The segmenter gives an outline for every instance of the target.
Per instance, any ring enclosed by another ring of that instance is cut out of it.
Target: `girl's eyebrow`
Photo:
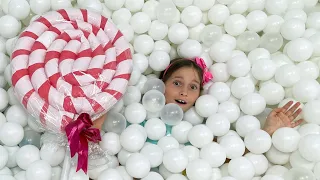
[[[175,76],[172,78],[181,79],[185,79],[181,76]],[[194,82],[200,84],[200,82],[196,80],[191,80]]]

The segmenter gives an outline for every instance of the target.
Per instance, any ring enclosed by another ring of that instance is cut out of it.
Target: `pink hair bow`
[[[210,81],[213,77],[213,76],[209,70],[208,69],[203,59],[199,57],[198,57],[194,59],[196,60],[195,61],[198,66],[203,70],[203,79],[202,84],[205,84]]]

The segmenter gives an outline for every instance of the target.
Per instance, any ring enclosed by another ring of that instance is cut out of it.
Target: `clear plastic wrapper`
[[[53,144],[64,145],[68,150],[73,141],[77,141],[76,135],[81,137],[83,142],[87,141],[89,154],[88,159],[96,157],[106,157],[105,152],[98,148],[97,142],[99,138],[95,140],[90,139],[91,135],[98,133],[92,131],[92,123],[107,112],[122,96],[125,93],[132,70],[132,63],[130,46],[122,34],[110,20],[96,13],[81,9],[75,9],[74,8],[48,12],[33,22],[20,34],[11,57],[12,79],[12,84],[17,98],[25,108],[48,133],[56,134],[56,140],[51,140]],[[82,117],[83,113],[88,116],[89,120],[85,121]],[[66,126],[71,131],[66,133]],[[69,137],[74,135],[73,139]],[[83,128],[86,132],[82,131]]]

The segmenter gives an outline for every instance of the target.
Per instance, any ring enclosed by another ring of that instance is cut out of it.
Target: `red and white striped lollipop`
[[[81,9],[65,9],[49,12],[32,23],[22,32],[17,42],[11,58],[12,76],[12,84],[18,99],[31,114],[39,119],[41,124],[48,130],[58,132],[62,132],[65,126],[74,120],[82,113],[88,113],[93,120],[97,118],[109,110],[122,96],[125,93],[132,70],[132,62],[130,48],[129,44],[121,33],[110,20],[96,13]]]

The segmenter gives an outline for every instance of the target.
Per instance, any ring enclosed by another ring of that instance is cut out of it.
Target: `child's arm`
[[[103,124],[106,119],[107,113],[105,114],[99,118],[94,121],[93,123],[93,127],[98,129],[101,130]]]

